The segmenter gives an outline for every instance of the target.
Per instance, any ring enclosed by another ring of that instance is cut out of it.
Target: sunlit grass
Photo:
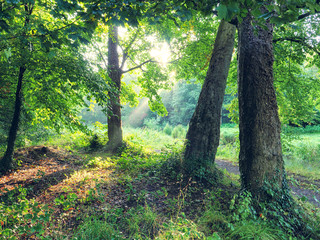
[[[301,140],[305,141],[315,144],[320,144],[320,133],[308,133],[306,134],[302,134],[298,135],[303,139]]]
[[[291,172],[298,174],[315,179],[320,179],[320,145],[318,141],[320,140],[320,134],[304,134],[300,135],[300,139],[292,141],[292,146],[285,152],[284,157],[286,165],[286,169]]]
[[[239,148],[239,130],[237,126],[237,125],[233,126],[222,126],[221,130],[220,131],[220,138],[219,145],[216,156],[217,159],[223,159],[235,162],[238,162]]]
[[[143,145],[145,149],[148,149],[152,151],[160,151],[166,149],[169,145],[174,145],[178,147],[182,147],[184,143],[184,139],[175,139],[171,136],[166,134],[161,131],[151,129],[147,128],[124,128],[124,132],[125,138],[126,139],[135,144],[142,145]]]
[[[82,148],[83,148],[89,145],[90,138],[91,137],[86,134],[80,131],[77,131],[73,133],[67,132],[63,133],[60,135],[55,135],[43,144],[48,145],[63,148],[67,150],[76,150]]]
[[[251,238],[272,239],[290,239],[286,232],[279,229],[270,222],[259,219],[254,221],[233,219],[235,215],[230,212],[230,200],[225,200],[234,190],[234,185],[239,189],[239,176],[225,172],[219,180],[219,188],[214,187],[206,190],[201,194],[197,194],[201,199],[190,197],[202,187],[194,182],[183,183],[177,190],[180,194],[173,195],[172,184],[179,180],[179,168],[169,162],[165,165],[160,164],[170,159],[169,151],[173,152],[174,146],[181,151],[183,144],[183,140],[178,140],[162,132],[145,128],[143,129],[124,129],[127,146],[121,153],[113,155],[104,152],[103,148],[96,151],[81,151],[79,154],[83,160],[71,174],[60,184],[55,195],[55,207],[61,210],[60,220],[77,219],[78,226],[71,228],[61,227],[61,232],[56,239],[175,239],[247,239]],[[50,142],[56,146],[76,152],[83,146],[88,146],[88,137],[79,133],[61,136]],[[236,159],[238,148],[238,133],[236,128],[222,129],[221,147],[224,147],[224,156],[234,157]],[[312,155],[310,144],[302,138],[301,142],[296,141],[291,154],[292,159],[300,154],[300,164],[317,164],[317,155]],[[243,208],[235,214],[241,219],[251,214],[247,206],[242,204]],[[183,213],[194,206],[193,202],[204,207],[193,215]],[[160,170],[174,178],[168,178],[163,174],[158,174]],[[112,187],[116,190],[117,196],[113,196]],[[170,186],[162,185],[169,180]],[[244,198],[243,203],[248,202],[248,198]],[[116,205],[122,201],[126,205]],[[150,184],[149,188],[144,187],[146,183]],[[49,194],[53,195],[53,188]],[[160,183],[162,188],[156,186]],[[159,154],[157,150],[163,150]],[[178,164],[180,159],[176,158]]]
[[[289,140],[290,147],[283,147],[283,151],[286,169],[287,171],[309,177],[314,179],[318,179],[320,175],[320,133],[314,132],[315,133],[304,132],[298,129],[297,130],[297,134],[294,134],[294,129],[290,129],[290,133],[296,136]],[[126,128],[123,129],[124,135],[124,140],[136,146],[141,146],[146,153],[160,152],[165,150],[174,148],[178,149],[182,149],[185,139],[176,139],[162,131],[148,128]],[[218,159],[225,159],[230,161],[237,162],[239,153],[239,132],[238,128],[235,124],[234,126],[222,126],[221,130],[220,143],[216,157]],[[45,144],[63,148],[70,151],[77,151],[86,148],[90,145],[90,136],[78,131],[74,133],[65,133],[59,136],[58,135],[48,140]],[[102,167],[107,161],[91,161],[91,164]],[[91,153],[100,158],[104,154],[97,152],[99,153]],[[91,158],[96,157],[92,155]],[[102,134],[107,134],[106,132]]]

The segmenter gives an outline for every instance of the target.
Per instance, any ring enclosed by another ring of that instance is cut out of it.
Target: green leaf
[[[267,12],[267,13],[260,15],[259,18],[264,18],[265,20],[269,19],[272,15],[274,13],[270,12]]]
[[[7,3],[12,4],[17,4],[21,1],[19,0],[7,0]]]
[[[220,4],[217,8],[218,14],[218,18],[221,19],[225,19],[227,16],[228,10],[226,6],[222,4]]]
[[[12,56],[11,48],[6,49],[4,50],[4,54],[7,60]]]
[[[303,196],[299,199],[303,202],[305,202],[309,199],[305,196]]]
[[[0,28],[1,28],[6,31],[8,32],[9,30],[9,25],[5,22],[7,21],[1,20],[0,21]]]
[[[73,40],[77,40],[80,38],[78,37],[82,37],[78,34],[69,34],[68,37]]]
[[[51,50],[48,54],[49,59],[53,59],[56,55],[56,52],[53,50]]]
[[[232,14],[237,13],[240,11],[239,4],[237,2],[233,2],[228,5],[228,11],[230,15],[230,13]],[[230,17],[232,17],[231,15]]]

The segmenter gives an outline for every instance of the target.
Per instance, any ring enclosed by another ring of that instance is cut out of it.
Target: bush
[[[286,126],[282,128],[282,131],[285,133],[303,134],[310,133],[320,133],[320,125],[308,125],[305,127],[296,127]]]
[[[159,120],[155,119],[145,119],[144,122],[144,126],[145,126],[150,129],[152,129],[159,130],[161,126],[160,125]]]
[[[220,140],[221,144],[225,145],[230,144],[232,144],[236,142],[238,138],[238,134],[237,133],[229,132],[225,132],[221,134]]]
[[[170,136],[171,136],[172,132],[172,127],[167,123],[163,130],[164,133]]]
[[[186,136],[186,131],[183,126],[179,124],[180,125],[178,125],[175,127],[174,128],[172,131],[172,137],[175,138],[185,138]]]
[[[297,145],[295,150],[294,151],[298,158],[304,160],[302,161],[311,162],[318,162],[320,158],[320,145],[307,143],[301,143]]]
[[[1,239],[31,239],[35,239],[32,237],[37,237],[37,239],[42,239],[45,232],[46,228],[49,223],[51,219],[52,211],[48,206],[39,203],[34,200],[29,200],[26,198],[28,190],[20,186],[7,193],[7,199],[0,203],[0,233]]]

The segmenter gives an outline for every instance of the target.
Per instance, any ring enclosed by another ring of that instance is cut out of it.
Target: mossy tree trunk
[[[219,144],[220,132],[220,126],[221,110],[226,86],[226,82],[234,46],[236,27],[224,21],[221,21],[217,34],[212,55],[207,73],[199,98],[195,111],[190,121],[188,131],[186,136],[187,140],[183,164],[186,171],[191,174],[200,169],[204,170],[211,167],[214,162],[216,152]]]
[[[266,28],[254,27],[252,23],[252,18],[249,14],[239,26],[238,84],[239,102],[240,151],[239,158],[239,163],[241,175],[242,188],[250,191],[252,195],[260,199],[265,199],[270,197],[267,189],[271,187],[274,190],[282,190],[284,177],[284,164],[282,154],[280,136],[281,127],[279,117],[275,91],[273,84],[273,66],[274,58],[272,45],[273,31],[273,26],[269,23],[266,24]]]
[[[109,93],[109,99],[110,97],[109,104],[108,125],[108,137],[109,139],[108,144],[108,148],[110,151],[114,151],[118,148],[122,146],[123,142],[123,138],[121,122],[121,105],[120,100],[121,84],[121,80],[122,72],[119,66],[119,56],[117,48],[118,46],[118,27],[114,25],[110,27],[108,42],[108,72],[114,91]]]
[[[8,136],[6,152],[0,162],[0,170],[1,172],[5,172],[11,169],[12,168],[13,160],[14,147],[16,139],[19,126],[20,114],[21,114],[22,98],[22,89],[23,77],[26,70],[27,69],[23,66],[22,65],[19,69],[18,81],[15,96],[15,100],[14,111]]]

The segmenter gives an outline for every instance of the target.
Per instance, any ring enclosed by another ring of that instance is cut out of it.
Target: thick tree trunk
[[[216,38],[213,52],[205,80],[199,98],[195,111],[190,121],[188,131],[186,136],[187,140],[183,164],[186,171],[191,175],[195,170],[206,169],[213,165],[216,152],[219,144],[221,111],[229,68],[233,51],[236,27],[224,21],[221,21]]]
[[[5,172],[12,168],[13,160],[14,147],[18,129],[19,125],[19,121],[21,112],[22,100],[22,85],[24,72],[26,71],[26,67],[20,67],[19,71],[18,82],[15,97],[15,107],[13,116],[10,129],[9,132],[6,151],[4,156],[3,157],[0,162],[0,170],[1,172]]]
[[[120,102],[121,82],[121,77],[122,73],[119,64],[119,55],[117,50],[118,34],[118,30],[116,26],[112,26],[109,31],[108,46],[108,73],[111,80],[111,84],[112,84],[115,91],[109,94],[110,101],[108,106],[111,113],[108,117],[108,139],[109,137],[108,146],[109,150],[113,151],[122,146],[123,142],[123,138],[121,122],[121,106]]]
[[[242,187],[247,190],[260,199],[265,199],[269,197],[267,193],[271,186],[272,190],[282,189],[284,177],[284,164],[282,156],[280,137],[281,126],[279,118],[275,91],[273,85],[273,51],[272,47],[273,27],[269,22],[266,26],[267,30],[256,26],[256,30],[252,25],[252,19],[250,15],[239,25],[239,47],[238,70],[238,79],[240,134],[240,146],[239,163],[241,175]]]

